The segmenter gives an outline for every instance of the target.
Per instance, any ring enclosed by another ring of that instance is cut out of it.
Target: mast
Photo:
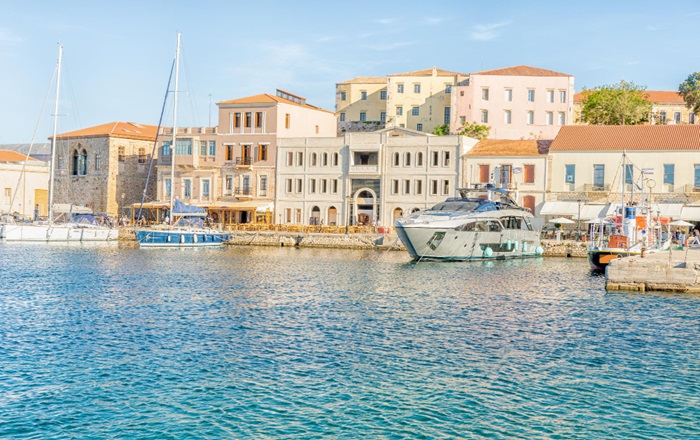
[[[177,122],[178,92],[179,66],[180,46],[181,32],[177,32],[177,42],[175,62],[174,102],[173,117],[172,144],[171,142],[171,186],[170,209],[170,215],[169,224],[172,225],[174,221],[173,215],[175,180],[175,161]]]
[[[54,176],[56,149],[57,123],[59,98],[60,83],[61,67],[63,46],[59,44],[59,52],[57,64],[57,76],[54,113],[53,126],[53,132],[51,152],[51,159],[49,173],[48,216],[49,223],[53,223],[53,211],[54,181],[53,174]]]

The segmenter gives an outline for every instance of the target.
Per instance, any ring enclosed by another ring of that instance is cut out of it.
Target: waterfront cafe
[[[238,202],[226,201],[211,203],[200,203],[195,205],[206,209],[209,222],[213,225],[220,225],[224,229],[238,229],[240,225],[254,224],[259,225],[272,225],[274,203],[267,201],[242,201]],[[150,225],[164,223],[170,207],[169,202],[148,202],[143,204],[137,203],[131,205],[131,224],[136,224],[140,219],[143,224]],[[137,218],[141,207],[141,219]]]

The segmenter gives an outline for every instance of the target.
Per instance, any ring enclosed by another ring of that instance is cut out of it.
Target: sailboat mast
[[[174,94],[173,124],[171,150],[171,186],[170,209],[170,217],[169,221],[172,226],[174,220],[173,215],[175,179],[175,158],[176,144],[177,122],[178,94],[179,67],[180,47],[180,41],[181,33],[177,32],[177,41],[175,63],[175,71]]]
[[[54,178],[56,150],[57,123],[59,99],[60,81],[62,57],[63,46],[59,44],[59,51],[57,65],[57,76],[53,125],[53,132],[51,152],[51,160],[49,172],[48,218],[50,224],[53,220],[53,207],[54,185]]]

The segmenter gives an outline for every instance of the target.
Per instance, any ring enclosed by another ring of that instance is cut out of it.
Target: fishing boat
[[[532,228],[533,215],[523,207],[519,206],[507,191],[490,185],[466,189],[458,189],[459,197],[449,198],[427,210],[419,211],[398,219],[396,223],[397,234],[406,249],[414,260],[498,260],[541,256],[543,252],[540,242],[540,233]]]
[[[219,246],[230,240],[230,233],[223,232],[203,225],[207,214],[204,208],[186,204],[173,196],[174,190],[174,184],[171,188],[169,215],[167,224],[150,228],[135,228],[134,232],[140,247],[202,247]],[[173,121],[172,134],[172,140],[170,146],[171,170],[171,182],[175,182],[175,151],[177,132],[178,84],[179,74],[180,42],[181,34],[177,32],[177,44],[174,65]],[[141,218],[140,208],[138,218]],[[148,177],[145,185],[148,186]]]
[[[54,176],[56,156],[57,122],[63,45],[59,45],[59,50],[57,66],[54,116],[53,121],[53,134],[51,146],[51,158],[49,168],[48,215],[47,221],[21,222],[8,222],[0,225],[0,239],[8,241],[60,242],[106,242],[115,241],[118,237],[118,230],[99,221],[95,216],[73,216],[71,211],[61,219],[54,217]]]
[[[611,261],[620,258],[665,250],[669,249],[671,242],[670,231],[661,231],[664,226],[668,229],[670,219],[658,216],[652,217],[650,208],[645,202],[638,206],[634,203],[634,195],[633,190],[636,185],[632,182],[630,197],[630,201],[626,202],[625,183],[633,180],[633,166],[627,163],[627,155],[623,152],[622,161],[623,176],[621,180],[621,190],[622,202],[619,208],[610,217],[598,220],[591,236],[591,241],[586,253],[591,269],[595,271],[604,271]],[[646,200],[644,196],[644,185],[640,185],[641,199]]]

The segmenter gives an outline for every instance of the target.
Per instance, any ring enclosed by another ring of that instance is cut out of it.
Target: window
[[[80,162],[80,169],[79,171],[80,175],[87,175],[88,163],[88,157],[87,152],[84,148],[81,153]]]
[[[319,182],[321,182],[320,192],[324,194],[327,193],[328,187],[328,181],[327,179],[323,179]]]
[[[480,164],[479,167],[479,183],[489,183],[490,179],[490,166],[487,164]]]
[[[206,156],[207,154],[207,142],[205,141],[199,141],[200,147],[199,155],[202,156]]]
[[[171,194],[172,186],[172,182],[170,178],[164,180],[164,192],[166,197],[170,197],[172,193]]]
[[[688,116],[688,123],[691,124],[695,124],[696,120],[695,114],[691,111]]]
[[[251,180],[250,175],[245,175],[244,177],[243,175],[242,190],[242,194],[246,195],[250,195],[251,193],[250,188],[250,184]]]
[[[380,121],[382,122],[386,122],[386,112],[380,112]]]
[[[208,179],[202,179],[201,183],[202,185],[201,191],[202,193],[202,198],[207,200],[210,196],[210,180]]]
[[[507,124],[511,124],[511,119],[512,115],[511,114],[511,110],[505,110],[504,113],[504,123]]]
[[[554,101],[554,90],[547,90],[547,102],[549,103],[553,103]]]
[[[482,100],[488,101],[489,99],[489,89],[487,88],[482,88]]]
[[[549,125],[553,125],[553,113],[551,112],[546,112],[546,124]]]
[[[673,164],[664,164],[663,167],[664,172],[663,177],[663,183],[673,185],[675,180],[675,165]]]
[[[302,152],[298,152],[297,155],[297,166],[303,166],[304,164],[304,153]]]
[[[393,155],[393,166],[399,166],[400,162],[400,155],[398,152],[394,152]]]
[[[324,152],[322,155],[322,166],[328,166],[328,153]]]
[[[416,166],[423,166],[423,154],[422,152],[418,152],[416,155]]]
[[[422,195],[423,191],[422,190],[422,180],[416,180],[415,183],[415,194],[418,195]]]
[[[666,111],[663,110],[659,112],[659,122],[660,124],[664,124],[666,123],[667,115]]]
[[[481,110],[481,122],[484,123],[488,123],[488,110]]]
[[[260,195],[263,196],[267,196],[268,182],[268,176],[266,175],[261,175],[260,178],[259,187]]]
[[[333,194],[337,194],[338,192],[338,179],[333,179],[331,182],[331,191]]]
[[[448,151],[444,151],[443,154],[443,166],[448,167],[450,166],[450,152]]]
[[[101,156],[99,153],[95,155],[95,170],[100,170],[101,168]]]
[[[563,112],[559,112],[558,115],[558,124],[561,125],[565,125],[566,123],[566,114]]]
[[[292,208],[286,208],[285,212],[286,214],[286,223],[291,223],[292,221]]]
[[[339,164],[339,154],[337,153],[333,153],[333,161],[332,165],[334,166],[338,166]]]
[[[286,113],[285,116],[285,128],[289,129],[291,125],[291,115],[288,113]]]
[[[449,194],[450,192],[450,181],[448,180],[443,180],[442,189],[442,194],[445,195]]]
[[[191,198],[192,194],[191,193],[192,187],[192,183],[191,179],[183,179],[183,190],[182,194],[183,198],[187,199]]]
[[[346,114],[344,113],[340,113],[340,120],[341,122],[346,120]]]
[[[346,93],[347,92],[344,91],[340,92],[340,98],[343,101],[347,100],[346,99]]]
[[[460,123],[462,123],[462,124],[466,122],[466,117],[464,116],[460,116]]]
[[[286,193],[291,193],[293,190],[293,182],[291,178],[287,178],[285,182],[286,188]]]
[[[296,181],[296,193],[301,193],[303,189],[303,181],[301,178],[297,178]]]
[[[694,188],[700,188],[700,164],[695,164],[694,167]]]
[[[287,152],[287,160],[286,162],[287,166],[292,166],[293,164],[293,152]]]
[[[451,92],[452,85],[450,84],[446,84],[445,87],[445,92],[446,94],[450,94]]]
[[[227,161],[231,161],[234,160],[234,146],[232,145],[226,145],[226,159]]]
[[[118,149],[118,161],[120,162],[124,162],[125,160],[125,147],[123,146],[119,146]],[[77,150],[75,153],[76,157],[77,155]]]
[[[403,194],[410,194],[410,180],[406,179],[404,179],[403,184]]]
[[[366,112],[360,112],[360,121],[365,122],[366,120]]]
[[[420,83],[416,83],[415,85],[414,83],[414,93],[420,93],[421,89],[421,87]]]
[[[77,150],[74,150],[72,155],[72,159],[71,174],[75,176],[79,174],[79,170],[80,166],[79,161],[79,154]],[[123,158],[122,160],[119,161],[123,161]],[[122,148],[124,147],[119,147]]]
[[[166,156],[170,156],[172,152],[171,145],[171,141],[164,141],[162,145],[162,147],[161,156],[166,157]]]
[[[512,181],[512,165],[508,164],[501,164],[500,169],[500,181],[502,184],[509,185]]]
[[[406,152],[404,156],[404,166],[411,166],[411,154],[410,152]]]
[[[527,92],[527,101],[530,102],[534,102],[535,98],[535,90],[533,89],[529,89]]]
[[[397,93],[404,93],[404,84],[400,83],[398,84],[397,85]]]
[[[412,109],[412,115],[414,116],[418,116],[419,114],[419,107],[417,106],[413,106]]]
[[[380,100],[386,100],[387,98],[387,91],[385,90],[381,90],[380,93]]]
[[[534,124],[534,112],[532,111],[528,111],[527,114],[527,124],[531,125]]]
[[[138,153],[138,163],[142,164],[146,163],[147,159],[146,153],[145,152],[145,148],[139,148]]]
[[[246,128],[250,128],[252,125],[252,112],[246,112],[245,115],[245,126]]]
[[[604,176],[604,165],[602,164],[596,164],[592,167],[594,167],[593,186],[599,189],[603,189],[605,181]]]
[[[434,167],[440,166],[439,165],[439,152],[435,151],[433,152],[432,153],[432,161],[431,165]]]
[[[311,166],[317,166],[317,152],[316,154],[315,152],[311,154]]]
[[[367,92],[365,91],[361,91],[361,100],[367,100]]]
[[[225,189],[228,194],[233,190],[233,175],[225,175]]]
[[[258,148],[258,161],[264,161],[268,160],[268,145],[259,145]]]
[[[239,128],[241,124],[241,114],[242,113],[238,112],[234,114],[234,128]]]
[[[192,156],[192,139],[177,139],[175,147],[175,155],[185,155]]]
[[[450,123],[450,119],[451,113],[450,107],[444,107],[444,119],[443,117],[444,124],[448,124]]]
[[[513,93],[512,94],[512,89],[505,89],[505,98],[504,96],[505,101],[509,102],[512,101],[512,97]]]
[[[438,193],[438,181],[436,180],[430,180],[430,191],[431,195],[437,195]]]
[[[632,184],[634,181],[634,165],[630,164],[626,164],[625,167],[625,183],[628,184]]]
[[[263,119],[263,113],[261,112],[256,112],[255,115],[255,126],[256,128],[260,128],[262,127]]]
[[[392,179],[391,190],[391,194],[398,194],[399,190],[399,180],[397,179]]]
[[[316,179],[312,179],[314,178],[310,179],[309,180],[309,193],[315,193],[316,191]]]
[[[535,165],[530,164],[526,164],[523,168],[524,168],[524,175],[523,182],[531,184],[535,183],[535,175],[534,173],[535,169]]]
[[[422,123],[418,123],[417,126],[417,131],[422,131],[423,129],[423,125]]]
[[[565,165],[565,183],[570,184],[574,184],[575,182],[575,165],[573,164],[567,164],[569,165]]]
[[[209,155],[212,156],[216,156],[216,141],[209,141]]]
[[[559,91],[559,102],[562,103],[566,103],[567,96],[567,92],[563,90]]]
[[[680,124],[681,122],[681,113],[679,112],[674,112],[674,123],[676,124]]]
[[[397,116],[402,116],[403,114],[403,107],[401,106],[397,106],[396,108],[396,112]]]

